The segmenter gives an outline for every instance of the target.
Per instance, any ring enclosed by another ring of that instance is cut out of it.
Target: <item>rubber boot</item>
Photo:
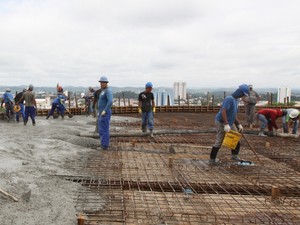
[[[267,135],[264,134],[264,130],[265,129],[261,128],[259,134],[258,132],[258,136],[266,137]]]
[[[240,161],[240,158],[238,156],[240,149],[240,143],[239,141],[235,149],[232,149],[231,152],[232,154],[231,159],[236,161]]]
[[[217,147],[213,146],[211,150],[209,164],[216,164],[218,161],[216,158],[219,150],[220,148],[221,147]]]

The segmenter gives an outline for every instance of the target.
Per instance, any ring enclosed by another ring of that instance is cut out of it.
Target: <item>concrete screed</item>
[[[64,180],[54,175],[67,175],[72,174],[65,165],[66,162],[79,157],[81,154],[85,154],[99,146],[99,140],[85,137],[79,137],[80,132],[91,132],[95,130],[95,118],[83,116],[74,116],[73,118],[57,119],[51,119],[47,120],[43,117],[37,117],[37,125],[32,127],[30,119],[26,127],[21,123],[8,123],[4,120],[0,120],[0,125],[2,132],[0,138],[1,142],[0,151],[1,156],[0,161],[0,189],[7,192],[19,200],[15,202],[11,199],[0,193],[0,225],[27,225],[76,224],[76,212],[74,198],[76,192],[81,185],[73,182]],[[113,116],[112,120],[118,120],[118,117]]]

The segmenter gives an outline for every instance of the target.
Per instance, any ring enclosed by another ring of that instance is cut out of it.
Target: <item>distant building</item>
[[[168,101],[170,101],[169,104],[172,105],[172,102],[170,94],[168,93],[164,90],[159,90],[155,95],[155,105],[158,106],[164,106],[168,105]]]
[[[279,89],[278,87],[277,102],[280,103],[286,103],[288,98],[290,102],[291,100],[291,89],[287,87],[280,87]]]
[[[180,99],[181,100],[186,100],[186,93],[187,95],[186,88],[186,82],[174,82],[173,87],[174,95],[174,99],[178,100],[179,97]]]

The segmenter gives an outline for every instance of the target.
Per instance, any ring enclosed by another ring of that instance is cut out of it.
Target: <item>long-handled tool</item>
[[[18,199],[11,195],[5,191],[1,189],[0,188],[0,193],[1,193],[6,196],[10,198],[16,202],[18,202]]]
[[[249,146],[252,151],[255,155],[261,164],[263,164],[263,163],[258,156],[256,152],[250,143],[242,132],[241,133],[242,135],[245,140]]]

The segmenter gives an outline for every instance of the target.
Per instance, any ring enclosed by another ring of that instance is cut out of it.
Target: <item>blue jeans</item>
[[[263,129],[265,129],[267,127],[268,123],[268,121],[266,117],[264,116],[266,115],[260,114],[256,115],[258,116],[258,118],[261,122],[260,128]]]
[[[101,113],[98,117],[98,130],[100,139],[100,143],[101,147],[106,149],[107,148],[109,147],[110,139],[110,134],[109,129],[110,125],[110,121],[112,113],[111,109],[110,111],[109,109],[104,116],[101,116]]]
[[[149,129],[149,130],[153,130],[154,124],[154,119],[153,112],[151,111],[149,112],[142,112],[142,130],[145,131],[147,130],[147,125]]]
[[[297,121],[293,121],[293,127],[292,134],[296,134],[298,133],[299,121],[300,120],[295,120]],[[288,130],[288,126],[286,122],[287,121],[283,121],[282,126],[283,124],[283,127],[284,133],[288,133],[289,132]]]

